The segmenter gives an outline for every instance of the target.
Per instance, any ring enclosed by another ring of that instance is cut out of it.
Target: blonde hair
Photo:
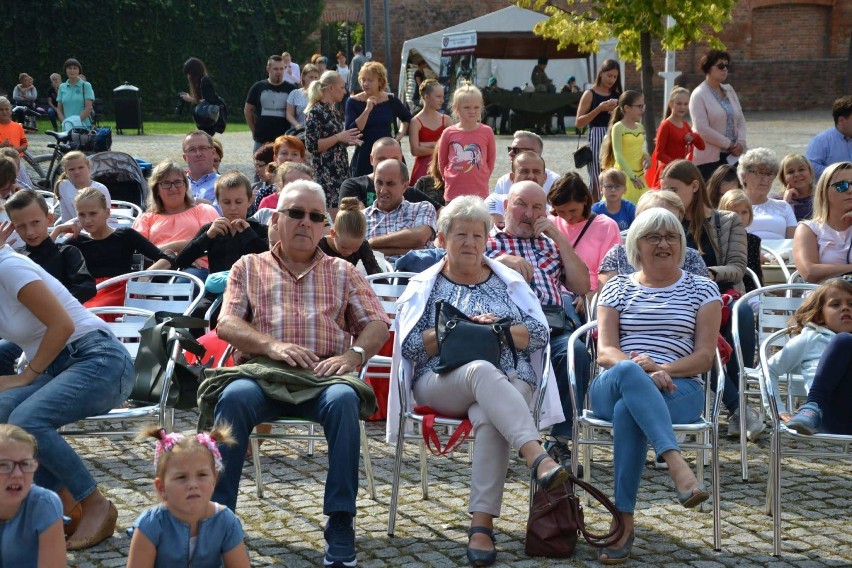
[[[37,453],[38,447],[37,441],[35,437],[17,425],[9,424],[0,424],[0,446],[11,442],[31,447],[33,456]]]
[[[199,442],[196,434],[189,434],[176,441],[173,446],[161,452],[156,462],[155,477],[162,479],[166,473],[169,460],[174,454],[183,453],[205,452],[210,457],[211,467],[214,475],[218,474],[213,453],[208,447]],[[231,434],[230,425],[216,426],[208,432],[209,437],[219,445],[232,445],[235,441]],[[164,429],[157,425],[144,428],[136,438],[140,440],[152,438],[162,443],[167,433]]]
[[[682,200],[675,192],[668,190],[661,190],[657,191],[646,191],[638,200],[635,213],[637,216],[649,208],[659,207],[670,210],[673,209],[678,212],[681,220],[685,217],[685,208]]]
[[[460,85],[453,94],[452,106],[452,115],[455,120],[459,121],[458,108],[462,100],[469,97],[477,97],[482,104],[483,96],[480,90],[470,82],[466,81],[462,81]]]
[[[622,186],[626,186],[627,181],[627,177],[625,173],[615,168],[611,168],[601,171],[599,177],[599,181],[602,186],[605,180],[611,180]]]
[[[346,197],[340,200],[338,213],[334,221],[334,227],[335,233],[343,237],[358,238],[363,239],[366,235],[367,225],[365,216],[361,210],[361,203],[357,197]]]
[[[753,210],[751,202],[747,194],[742,189],[733,189],[723,194],[719,201],[718,208],[719,210],[732,211],[739,205],[747,205],[750,220],[746,227],[750,225],[753,220]]]
[[[301,84],[303,88],[306,88],[305,82],[307,74],[313,72],[319,74],[319,69],[316,65],[312,63],[308,63],[302,68],[301,73]]]
[[[387,72],[385,66],[378,62],[372,61],[364,64],[361,68],[358,75],[359,83],[363,76],[369,73],[375,76],[379,84],[378,91],[384,91],[387,87]]]
[[[809,160],[804,155],[797,153],[793,153],[785,156],[781,161],[778,175],[778,179],[784,188],[786,188],[787,180],[785,171],[788,166],[793,166],[804,165],[809,170],[811,177],[811,188],[813,188],[815,181],[814,179],[815,173]]]
[[[327,88],[338,82],[343,82],[343,77],[337,71],[327,70],[321,76],[318,80],[312,82],[307,88],[307,93],[308,103],[304,111],[306,116],[312,107],[320,101]]]
[[[74,150],[74,151],[69,152],[62,157],[60,163],[63,169],[62,173],[58,177],[54,186],[54,195],[57,200],[61,199],[59,192],[59,185],[68,178],[65,170],[67,167],[68,163],[74,160],[82,159],[86,161],[86,164],[90,166],[89,158],[81,151]]]
[[[675,98],[680,95],[684,95],[689,98],[690,94],[689,90],[683,87],[675,87],[671,92],[668,101],[664,115],[664,119],[669,117],[672,113],[672,104]]]
[[[838,171],[843,171],[852,169],[852,162],[838,162],[826,168],[817,183],[814,191],[812,220],[819,223],[827,223],[830,211],[829,208],[828,194],[831,180]]]
[[[282,189],[285,184],[286,177],[290,172],[297,171],[301,172],[307,175],[312,179],[314,178],[314,171],[312,167],[306,164],[297,162],[285,162],[279,165],[278,166],[275,171],[274,181],[273,183],[278,190]]]
[[[81,190],[75,195],[74,202],[75,206],[80,202],[88,199],[95,200],[103,208],[108,210],[109,208],[107,204],[106,197],[101,191],[91,187],[88,187]]]

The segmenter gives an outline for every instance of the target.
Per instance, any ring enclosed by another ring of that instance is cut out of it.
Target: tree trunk
[[[645,131],[647,150],[649,154],[653,154],[655,146],[656,126],[655,118],[656,114],[655,104],[656,100],[652,83],[654,72],[652,63],[651,42],[651,33],[643,30],[640,34],[641,74],[641,86],[644,97],[646,108],[643,120],[643,124]]]

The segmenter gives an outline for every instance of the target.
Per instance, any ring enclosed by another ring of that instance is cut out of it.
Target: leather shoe
[[[559,486],[568,480],[568,470],[564,467],[559,465],[550,470],[542,476],[538,477],[538,469],[542,461],[552,457],[546,453],[537,457],[532,464],[531,469],[539,487],[543,488],[545,491],[549,491]]]
[[[108,513],[99,530],[91,536],[76,539],[72,537],[67,542],[67,550],[79,550],[93,547],[113,535],[115,531],[118,514],[117,509],[110,500]]]
[[[78,502],[64,517],[66,519],[64,526],[64,533],[66,538],[71,537],[78,528],[82,515],[82,505]]]
[[[467,558],[471,566],[476,567],[484,567],[493,565],[496,561],[497,552],[496,549],[488,550],[475,549],[468,546],[466,552]],[[468,529],[468,537],[473,536],[475,534],[484,534],[490,538],[492,542],[496,544],[492,529],[480,526],[473,526]]]

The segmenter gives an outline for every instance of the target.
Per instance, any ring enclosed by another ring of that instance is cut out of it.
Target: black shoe
[[[550,442],[547,451],[552,459],[570,471],[571,470],[572,454],[567,444],[557,441]],[[583,474],[583,465],[578,463],[577,468],[576,477],[581,478]]]
[[[355,546],[355,537],[353,523],[353,515],[343,512],[335,512],[330,515],[324,531],[324,536],[327,543],[323,563],[325,567],[351,568],[357,566],[357,556]]]
[[[492,566],[496,561],[496,557],[497,553],[496,548],[492,550],[487,550],[475,549],[468,546],[466,552],[467,558],[471,566],[476,567]],[[490,538],[492,543],[496,544],[492,529],[480,526],[469,527],[468,533],[469,537],[475,534],[484,534]]]

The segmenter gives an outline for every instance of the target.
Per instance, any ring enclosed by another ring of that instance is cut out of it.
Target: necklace
[[[467,277],[459,278],[453,275],[452,274],[448,266],[445,266],[442,273],[447,279],[457,284],[465,286],[469,288],[474,288],[484,282],[488,273],[488,269],[486,265],[481,265],[480,268],[475,277]]]

